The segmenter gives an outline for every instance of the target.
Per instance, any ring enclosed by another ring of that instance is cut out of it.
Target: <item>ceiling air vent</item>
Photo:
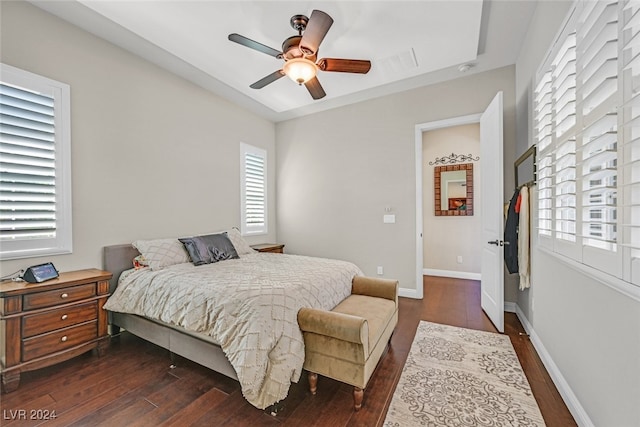
[[[377,64],[382,71],[385,72],[395,73],[411,69],[417,68],[418,64],[413,47],[394,55],[378,60]]]

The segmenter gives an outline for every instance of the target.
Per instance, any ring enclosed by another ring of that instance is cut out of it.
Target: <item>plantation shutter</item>
[[[70,87],[66,84],[4,64],[0,63],[0,260],[72,253],[71,157],[70,118]]]
[[[242,226],[242,230],[243,234],[259,233],[266,233],[267,229],[266,191],[266,151],[243,143],[241,146],[242,160],[242,211],[243,215]]]
[[[573,32],[567,36],[565,42],[552,65],[553,85],[555,143],[552,159],[554,175],[555,225],[555,238],[571,242],[576,242],[576,166],[574,130],[576,123],[576,33]]]
[[[622,249],[624,254],[623,279],[636,285],[640,285],[640,93],[640,1],[627,1],[623,9],[624,24],[622,36],[623,48],[621,55],[621,60],[623,68],[623,123],[621,131],[624,137],[618,169],[622,184],[620,189],[623,201],[622,207],[621,232],[624,244]]]
[[[605,1],[593,2],[589,1],[582,3],[578,29],[579,71],[578,82],[582,99],[581,105],[582,131],[578,136],[578,166],[580,181],[581,229],[582,261],[597,268],[620,276],[620,257],[617,251],[617,207],[618,199],[617,178],[618,140],[618,122],[617,105],[619,105],[618,66],[618,54],[619,50],[618,37],[618,16],[620,5],[615,1]]]
[[[54,97],[38,94],[5,84],[0,85],[0,241],[51,238],[56,236],[56,157],[54,115]]]
[[[565,29],[566,35],[563,40],[552,53],[548,68],[540,78],[534,96],[535,139],[538,149],[537,171],[538,181],[538,232],[541,238],[540,244],[569,256],[576,257],[579,249],[576,243],[577,231],[576,225],[577,213],[576,144],[575,133],[577,121],[576,59],[577,55],[576,32],[569,26]]]
[[[640,0],[602,1],[577,1],[536,77],[533,100],[534,140],[538,149],[538,234],[540,246],[553,253],[564,255],[584,265],[635,285],[640,285]],[[610,281],[606,283],[624,290],[623,282]],[[565,83],[565,77],[574,74],[576,83]]]
[[[551,71],[546,71],[538,83],[535,92],[535,100],[534,113],[535,127],[534,131],[535,137],[535,142],[538,148],[538,163],[537,167],[538,175],[538,231],[541,236],[552,237],[553,183],[552,138],[553,128],[552,123],[553,111],[552,98]]]
[[[259,156],[249,153],[245,155],[246,187],[246,218],[247,226],[264,226],[265,220],[265,213],[264,209],[265,205],[264,164],[264,159]]]
[[[617,2],[586,2],[583,14],[585,18],[584,24],[580,26],[583,64],[580,78],[583,98],[583,132],[581,142],[582,199],[583,213],[582,223],[583,244],[613,251],[616,249],[617,151],[617,115],[616,111],[617,75],[618,71],[617,62],[618,45]]]

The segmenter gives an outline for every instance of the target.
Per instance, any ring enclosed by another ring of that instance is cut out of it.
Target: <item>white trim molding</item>
[[[505,301],[504,304],[504,311],[506,312],[513,313],[517,313],[517,304],[514,302]]]
[[[416,289],[407,288],[403,288],[401,286],[398,290],[398,295],[399,297],[403,297],[415,299],[422,299],[423,297],[422,293],[419,295]],[[422,289],[422,286],[420,286],[420,289]]]
[[[5,161],[15,167],[23,182],[30,186],[47,188],[38,190],[25,199],[20,197],[20,192],[12,194],[10,189],[3,197],[3,203],[19,204],[13,208],[27,213],[27,220],[38,224],[35,229],[30,226],[23,227],[24,221],[18,220],[4,228],[0,255],[0,260],[19,259],[73,253],[71,134],[71,108],[70,85],[5,64],[0,63],[0,82],[4,88],[2,93],[13,92],[5,99],[10,103],[9,99],[20,99],[21,109],[26,115],[20,117],[22,130],[19,137],[21,142],[13,144],[23,158],[31,158],[27,163],[21,160],[16,163],[9,155]],[[45,119],[33,119],[32,113]],[[13,178],[5,177],[8,183],[13,183]],[[44,208],[37,200],[43,199]],[[7,222],[13,222],[12,213]],[[40,170],[34,172],[30,171],[32,167]],[[34,124],[35,128],[30,128],[30,123]],[[10,210],[9,205],[4,208]]]
[[[446,277],[462,279],[475,280],[481,280],[481,274],[479,273],[467,272],[446,270],[432,269],[426,268],[422,270],[424,275],[443,277]]]
[[[416,292],[417,298],[421,299],[423,296],[422,278],[424,273],[423,268],[424,263],[423,256],[423,189],[422,181],[423,181],[422,149],[423,133],[427,131],[455,126],[477,123],[480,123],[481,113],[417,124],[415,126],[415,164],[416,204]]]

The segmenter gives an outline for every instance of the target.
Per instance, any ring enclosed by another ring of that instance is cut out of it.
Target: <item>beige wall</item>
[[[504,92],[504,158],[505,182],[513,183],[513,165],[515,149],[515,122],[514,67],[510,66],[343,107],[276,124],[277,142],[278,236],[291,252],[351,260],[361,267],[366,275],[376,275],[376,266],[384,266],[384,277],[399,279],[401,287],[409,291],[416,291],[416,208],[415,125],[483,112],[499,90]],[[507,281],[504,298],[508,301],[515,301],[515,284]],[[390,208],[396,216],[396,224],[383,224],[384,208]],[[505,187],[504,201],[511,197],[512,187]]]
[[[445,272],[481,273],[481,242],[482,232],[481,214],[482,192],[479,184],[482,160],[473,162],[474,184],[474,210],[472,216],[436,216],[434,202],[434,166],[429,164],[437,158],[450,155],[451,153],[469,155],[475,158],[480,155],[480,127],[478,123],[432,130],[423,133],[423,217],[424,269],[441,270]],[[462,263],[457,262],[457,256],[462,256]],[[462,187],[464,192],[461,197],[466,197],[466,188]]]
[[[2,2],[0,60],[7,64],[69,84],[71,88],[72,179],[73,187],[73,254],[2,262],[2,272],[10,273],[26,266],[50,260],[61,270],[66,270],[102,266],[102,246],[130,242],[136,239],[186,235],[219,230],[240,225],[239,141],[266,148],[268,152],[271,189],[275,187],[275,132],[274,125],[170,73],[65,22],[25,2]],[[275,241],[275,191],[269,191],[269,235],[254,240]]]
[[[640,301],[611,288],[602,281],[539,248],[534,228],[532,232],[532,244],[531,289],[517,293],[517,306],[529,325],[532,339],[579,425],[612,426],[640,426],[640,311]],[[524,152],[531,140],[530,90],[535,73],[542,62],[571,5],[570,1],[539,2],[516,65],[517,121],[518,153]],[[534,186],[531,205],[536,207],[536,190]],[[532,225],[536,224],[536,210],[533,209]]]
[[[483,112],[497,91],[503,90],[505,103],[505,203],[513,188],[513,160],[528,147],[530,132],[529,92],[532,78],[569,8],[570,1],[540,2],[516,65],[284,122],[275,125],[24,2],[0,2],[0,61],[71,85],[74,254],[47,258],[62,270],[101,266],[102,246],[145,238],[201,233],[239,225],[239,141],[267,148],[269,159],[270,234],[256,240],[277,240],[287,244],[287,251],[356,261],[366,274],[375,275],[375,266],[385,266],[385,276],[399,278],[403,289],[415,289],[415,124]],[[504,299],[516,302],[531,330],[533,340],[581,425],[640,425],[640,303],[538,249],[534,235],[532,253],[532,288],[520,293],[508,279]],[[3,274],[46,260],[34,258],[0,263]],[[382,224],[387,207],[396,215],[396,224]]]

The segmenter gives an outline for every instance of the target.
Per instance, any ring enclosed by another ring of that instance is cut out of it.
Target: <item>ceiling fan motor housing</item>
[[[300,42],[303,36],[297,35],[288,38],[284,41],[282,47],[283,55],[286,60],[305,57],[305,58],[315,62],[317,58],[317,51],[316,54],[311,53],[310,55],[304,52],[300,48]]]
[[[302,33],[306,28],[309,21],[308,17],[304,15],[294,15],[290,20],[290,24],[294,30],[298,31],[298,35],[302,36]],[[314,56],[313,60],[314,62],[316,57],[313,51],[302,46],[298,49],[302,52],[300,56],[293,56],[296,57],[300,57],[303,55],[310,58],[313,54]],[[283,51],[286,52],[286,50],[283,45]]]
[[[309,19],[307,16],[303,15],[293,15],[290,20],[290,24],[294,30],[298,31],[300,35],[304,30],[305,30],[308,23]]]

